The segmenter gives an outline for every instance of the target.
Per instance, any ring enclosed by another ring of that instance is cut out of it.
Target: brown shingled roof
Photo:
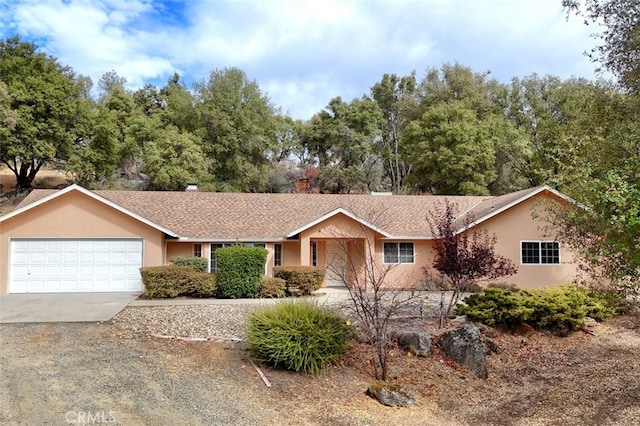
[[[131,212],[172,231],[182,238],[207,240],[272,241],[284,239],[290,233],[340,208],[348,211],[357,217],[378,227],[397,238],[432,238],[425,215],[438,204],[448,199],[457,204],[461,213],[472,212],[476,220],[510,204],[538,190],[534,188],[498,197],[486,196],[371,195],[289,194],[135,191],[98,190],[92,192]],[[33,190],[18,207],[24,207],[52,194],[56,190]]]

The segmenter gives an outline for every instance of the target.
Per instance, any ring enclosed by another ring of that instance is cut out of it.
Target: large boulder
[[[415,398],[411,393],[396,385],[382,381],[377,381],[370,386],[368,390],[369,395],[376,398],[379,402],[387,406],[394,407],[408,407],[413,404]]]
[[[482,337],[478,328],[470,322],[455,330],[446,333],[442,335],[439,341],[439,345],[446,355],[459,364],[465,366],[478,377],[483,378],[488,378],[486,356],[486,350],[482,342]]]
[[[398,345],[406,351],[418,356],[426,357],[432,354],[432,346],[431,335],[426,332],[418,332],[407,332],[401,333],[398,337]]]

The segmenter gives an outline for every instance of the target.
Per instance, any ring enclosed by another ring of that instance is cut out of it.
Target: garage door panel
[[[49,252],[45,254],[46,257],[45,264],[53,266],[62,264],[62,260],[63,258],[61,253],[59,252]]]
[[[128,291],[135,292],[143,290],[139,269],[142,265],[142,251],[143,245],[141,239],[32,239],[16,239],[11,241],[9,292],[16,293],[41,292],[91,292]]]
[[[95,260],[95,257],[93,253],[79,253],[78,256],[78,262],[82,264],[93,264]]]

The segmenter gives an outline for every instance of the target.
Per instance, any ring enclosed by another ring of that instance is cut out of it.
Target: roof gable
[[[314,226],[327,220],[337,215],[342,214],[357,222],[366,227],[371,229],[387,238],[391,238],[391,234],[390,234],[377,226],[363,219],[358,217],[344,208],[340,207],[296,229],[288,233],[286,237],[291,238],[309,229]]]
[[[178,237],[176,233],[133,212],[107,199],[100,196],[94,192],[86,189],[76,184],[73,184],[61,190],[52,192],[42,197],[38,197],[32,202],[25,203],[24,200],[19,208],[5,215],[0,217],[0,222],[2,222],[36,208],[41,205],[74,191],[81,193],[128,216],[164,233],[173,237]]]
[[[489,219],[498,215],[519,204],[546,192],[550,193],[563,200],[569,203],[576,203],[573,199],[548,186],[540,186],[511,193],[500,196],[492,197],[479,203],[466,213],[472,216],[473,220],[467,227],[473,227]],[[462,222],[465,216],[461,216],[458,220],[459,226],[463,226]]]

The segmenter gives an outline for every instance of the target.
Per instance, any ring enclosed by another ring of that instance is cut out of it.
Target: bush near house
[[[471,295],[464,300],[464,304],[457,307],[456,312],[461,315],[466,315],[471,320],[481,322],[491,326],[498,325],[514,328],[523,323],[527,324],[539,330],[546,329],[563,333],[567,331],[579,329],[584,326],[583,321],[584,317],[590,317],[600,321],[618,314],[623,302],[623,297],[599,291],[589,291],[573,285],[563,285],[540,290],[530,290],[492,287],[485,289],[484,293]]]
[[[173,264],[177,266],[186,266],[191,268],[196,271],[203,272],[207,272],[208,268],[208,260],[204,258],[200,257],[186,256],[176,256],[170,259],[170,261]]]
[[[259,293],[267,256],[267,250],[260,247],[249,247],[238,245],[216,249],[216,254],[218,269],[218,296],[226,298],[255,298]]]
[[[286,296],[286,281],[280,278],[267,277],[263,277],[260,288],[259,297],[264,298],[282,298]]]
[[[317,268],[310,266],[279,266],[274,268],[273,272],[273,276],[282,279],[286,281],[286,290],[288,295],[299,296],[308,295],[312,292],[319,289],[324,281],[326,273],[326,270],[322,268]]]
[[[214,297],[217,291],[216,280],[216,275],[196,271],[189,267],[185,266],[167,265],[168,266],[145,267],[140,270],[145,289],[145,295],[151,298],[171,298],[181,296],[204,297]]]
[[[345,352],[351,332],[346,320],[335,312],[309,302],[283,302],[255,312],[250,317],[247,332],[247,336],[252,357],[257,361],[279,368],[298,372],[317,373],[336,360]]]

